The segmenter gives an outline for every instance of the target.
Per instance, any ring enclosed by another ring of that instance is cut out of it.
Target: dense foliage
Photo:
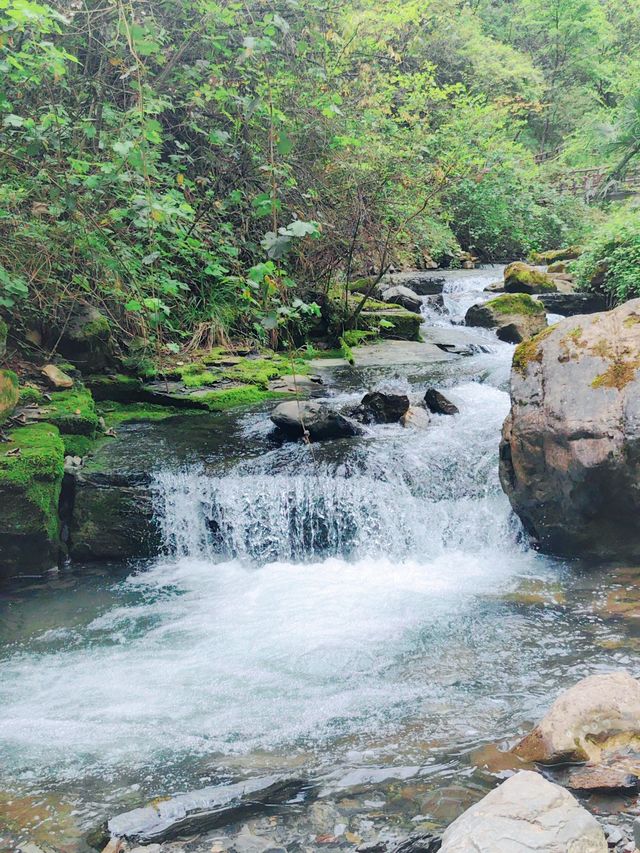
[[[584,252],[576,263],[575,268],[581,285],[586,289],[600,292],[607,296],[612,305],[631,299],[640,297],[640,207],[634,206],[623,207],[610,216],[596,228],[586,243]]]
[[[74,301],[93,303],[106,312],[122,340],[168,348],[223,340],[230,333],[277,341],[278,329],[302,326],[316,313],[321,294],[352,276],[397,264],[457,263],[461,249],[492,259],[509,258],[578,238],[585,214],[580,202],[553,188],[557,169],[604,160],[623,171],[636,154],[633,119],[640,83],[640,14],[634,0],[353,0],[349,2],[234,0],[89,0],[85,4],[0,0],[0,67],[5,84],[0,95],[0,308],[17,324],[63,324]]]

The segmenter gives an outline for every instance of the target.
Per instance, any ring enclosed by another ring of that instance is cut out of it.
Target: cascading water
[[[93,785],[97,801],[125,799],[132,780],[154,794],[197,785],[202,779],[294,761],[311,773],[372,764],[431,764],[423,743],[477,743],[538,712],[547,700],[550,684],[567,673],[567,647],[584,644],[585,625],[551,609],[531,618],[507,608],[502,597],[522,576],[559,579],[559,569],[525,547],[497,479],[499,429],[508,410],[507,382],[512,349],[486,333],[476,354],[411,368],[413,397],[418,398],[435,377],[461,411],[456,417],[435,416],[425,432],[394,425],[374,427],[362,438],[314,446],[268,443],[268,409],[238,417],[228,441],[264,449],[223,465],[206,458],[192,465],[166,463],[155,474],[156,509],[165,545],[165,555],[113,582],[83,580],[85,591],[59,589],[57,599],[47,598],[45,623],[35,621],[27,600],[0,661],[0,774],[14,786],[80,785],[84,798]],[[437,323],[452,326],[499,272],[450,273]],[[336,374],[328,392],[337,401],[358,400],[371,381],[371,372]],[[444,762],[450,779],[462,772],[460,753]]]

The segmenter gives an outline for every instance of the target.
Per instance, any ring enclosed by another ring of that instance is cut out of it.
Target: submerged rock
[[[424,401],[427,408],[434,414],[451,415],[459,414],[459,408],[449,400],[441,393],[433,388],[429,388],[425,394]]]
[[[624,670],[585,678],[559,696],[541,722],[514,749],[514,753],[524,760],[548,763],[557,763],[563,761],[599,761],[606,749],[640,742],[640,683]]]
[[[307,434],[311,440],[324,440],[355,436],[363,433],[361,428],[352,420],[330,409],[324,404],[311,401],[287,401],[277,406],[271,414],[271,420],[278,429],[290,438],[299,438]]]
[[[442,840],[440,836],[434,833],[426,832],[413,835],[392,849],[392,853],[437,853],[441,850]]]
[[[447,828],[442,837],[441,853],[556,853],[605,853],[608,849],[603,830],[597,820],[583,808],[569,792],[531,771],[521,771],[508,779],[465,812]]]
[[[375,423],[385,424],[398,422],[409,409],[410,404],[409,397],[405,394],[397,394],[374,391],[366,394],[357,408],[351,415],[360,422],[368,424]]]
[[[465,325],[496,329],[498,337],[513,343],[518,343],[542,331],[546,326],[546,315],[543,305],[525,294],[503,294],[483,304],[474,305],[469,308],[465,317]]]
[[[285,779],[274,776],[264,776],[229,785],[213,786],[173,797],[116,816],[108,821],[108,830],[113,838],[140,843],[163,842],[190,835],[230,823],[245,815],[257,812],[266,807],[284,803],[299,794],[306,784],[298,779]]]
[[[568,556],[585,555],[627,559],[640,558],[640,489],[640,453],[640,300],[630,301],[610,312],[564,320],[516,349],[511,376],[511,411],[504,425],[500,456],[500,475],[504,490],[528,532],[544,551]]]

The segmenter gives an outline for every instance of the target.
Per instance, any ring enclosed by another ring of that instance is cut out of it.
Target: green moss
[[[10,441],[2,446],[0,457],[0,515],[3,532],[11,536],[43,533],[51,541],[57,540],[59,532],[58,505],[62,483],[64,460],[64,446],[57,428],[45,423],[41,423],[14,429],[9,435]]]
[[[78,435],[94,436],[98,428],[98,417],[92,395],[84,386],[72,389],[51,394],[51,400],[42,410],[43,415],[63,433]]]
[[[594,389],[601,388],[614,388],[620,391],[635,379],[636,373],[640,366],[640,359],[625,359],[622,357],[616,357],[605,372],[599,375],[592,381],[591,385]]]
[[[267,391],[260,389],[255,386],[249,385],[226,389],[213,390],[198,397],[199,400],[205,402],[211,412],[221,411],[238,406],[254,404],[269,399],[277,399],[290,396],[289,394],[278,392]]]
[[[559,249],[540,252],[532,252],[530,258],[533,263],[539,265],[548,265],[567,260],[573,260],[579,257],[582,252],[582,248],[576,245]]]
[[[20,390],[19,401],[20,405],[39,404],[43,402],[44,396],[41,390],[37,387],[33,385],[25,385]]]
[[[485,307],[490,308],[494,313],[502,315],[510,315],[514,314],[527,315],[539,315],[545,313],[544,305],[538,301],[531,298],[528,294],[517,293],[515,294],[505,294],[494,298],[485,303]]]
[[[126,422],[145,421],[157,421],[178,415],[193,414],[203,414],[202,409],[188,409],[145,403],[126,403],[106,402],[98,407],[99,414],[103,416],[108,427],[114,427]]]
[[[182,379],[185,386],[189,388],[195,388],[213,384],[218,380],[215,374],[209,371],[202,372],[192,372],[194,373],[183,374]]]
[[[96,438],[83,435],[63,434],[62,436],[65,456],[75,456],[84,457],[90,454],[94,449],[96,445]]]
[[[555,283],[547,274],[534,269],[523,263],[517,262],[509,265],[504,271],[505,290],[512,293],[525,292],[523,293],[553,292],[557,291],[557,287]]]
[[[524,341],[517,346],[514,352],[512,366],[514,370],[523,376],[526,375],[528,365],[532,362],[536,362],[540,363],[542,359],[542,351],[540,347],[541,344],[553,330],[556,326],[550,326],[528,340]]]

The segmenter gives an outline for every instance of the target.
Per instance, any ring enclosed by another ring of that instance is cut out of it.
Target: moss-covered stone
[[[549,265],[557,262],[577,259],[582,253],[582,248],[578,246],[575,245],[559,249],[540,252],[533,252],[530,256],[532,263],[539,265]]]
[[[514,353],[512,365],[514,370],[522,375],[526,375],[528,365],[532,362],[540,363],[542,359],[542,351],[540,346],[543,341],[550,333],[555,326],[550,326],[528,340],[524,341],[517,346]]]
[[[124,374],[110,374],[108,375],[93,375],[86,377],[85,384],[92,394],[95,401],[111,400],[121,402],[133,402],[141,399],[143,386],[140,379]]]
[[[134,422],[158,421],[179,415],[196,414],[203,415],[203,409],[199,408],[193,410],[147,403],[122,403],[110,401],[98,406],[98,412],[104,419],[107,427],[116,427],[123,423]]]
[[[557,285],[549,275],[521,262],[516,262],[506,267],[504,273],[504,288],[507,293],[516,293],[533,294],[553,292],[557,291]]]
[[[501,295],[492,299],[485,303],[485,307],[497,314],[504,315],[511,315],[515,314],[536,316],[544,314],[545,310],[543,305],[526,294],[517,293]]]
[[[388,305],[383,303],[385,307],[380,310],[364,310],[360,315],[360,321],[364,330],[376,332],[381,338],[414,341],[420,340],[420,327],[423,321],[422,316],[409,311],[399,306]]]
[[[254,404],[269,399],[280,399],[291,396],[283,392],[263,390],[253,385],[243,385],[225,389],[201,391],[198,396],[199,401],[205,403],[210,412],[223,411],[237,406]]]
[[[469,308],[465,317],[465,323],[470,326],[496,329],[496,333],[499,339],[511,343],[519,343],[542,331],[546,325],[546,313],[543,305],[538,301],[525,294],[504,294],[479,305],[474,305]]]
[[[10,442],[2,444],[0,455],[0,577],[38,573],[46,570],[57,564],[60,548],[58,507],[62,485],[64,458],[64,446],[57,428],[47,423],[40,423],[15,429],[10,434]]]
[[[57,346],[57,351],[83,372],[95,373],[112,368],[116,362],[113,347],[110,321],[96,308],[89,306],[77,306],[71,312],[66,323],[60,330],[56,329],[52,330]]]
[[[99,423],[92,394],[85,388],[81,386],[65,391],[52,393],[50,402],[41,409],[42,415],[48,422],[56,426],[62,433],[73,435],[95,436]]]
[[[8,370],[0,370],[0,424],[4,423],[13,411],[19,400],[18,376],[12,371]]]

